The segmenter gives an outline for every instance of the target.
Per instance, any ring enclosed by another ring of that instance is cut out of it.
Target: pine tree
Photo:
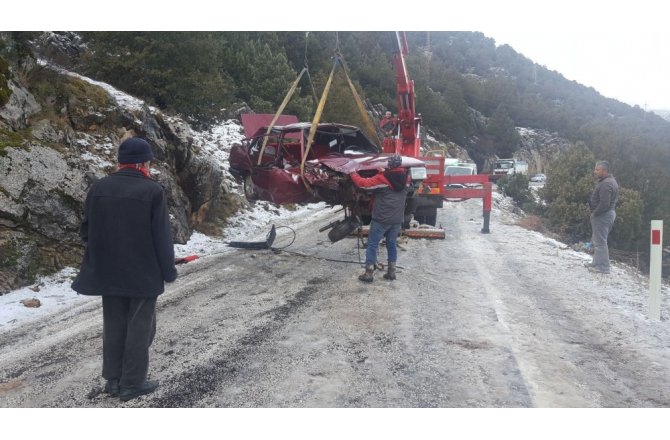
[[[578,142],[550,164],[551,174],[544,187],[540,191],[540,195],[546,203],[546,216],[552,229],[575,241],[587,239],[591,233],[589,217],[590,213],[588,202],[594,183],[592,171],[595,160],[594,156],[583,142]]]

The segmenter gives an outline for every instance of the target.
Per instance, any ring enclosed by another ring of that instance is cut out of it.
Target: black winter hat
[[[148,142],[141,138],[137,137],[133,137],[127,139],[121,143],[118,149],[118,164],[133,164],[146,162],[154,159],[154,155]]]

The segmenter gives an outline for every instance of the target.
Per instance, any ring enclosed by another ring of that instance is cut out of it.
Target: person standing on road
[[[375,265],[377,261],[377,250],[380,240],[385,237],[388,256],[388,268],[384,278],[390,280],[396,280],[397,249],[396,244],[404,216],[406,198],[409,190],[407,169],[401,168],[402,159],[398,154],[388,158],[388,169],[373,176],[369,178],[363,178],[355,172],[350,175],[353,183],[359,187],[374,191],[372,218],[369,229],[366,253],[365,272],[358,278],[364,282],[373,282]]]
[[[590,218],[592,230],[592,241],[594,249],[594,254],[592,262],[586,264],[589,270],[594,272],[606,274],[610,272],[609,254],[608,250],[607,239],[616,218],[615,208],[619,195],[619,187],[613,175],[610,174],[610,164],[606,161],[599,161],[595,163],[594,173],[598,180],[590,199],[590,204],[591,214]]]
[[[80,235],[87,245],[79,273],[71,287],[80,294],[102,296],[103,316],[103,358],[102,377],[106,379],[105,392],[124,401],[153,392],[158,386],[158,381],[147,380],[150,347],[156,331],[156,299],[164,290],[164,282],[173,282],[177,276],[174,260],[173,243],[165,192],[159,183],[150,178],[149,166],[154,157],[149,142],[134,136],[122,142],[118,149],[118,171],[95,182],[87,193]]]

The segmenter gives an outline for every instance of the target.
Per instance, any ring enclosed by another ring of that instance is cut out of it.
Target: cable
[[[357,235],[357,241],[358,261],[345,260],[322,257],[315,255],[311,255],[293,251],[285,250],[294,243],[297,236],[296,231],[292,228],[288,226],[277,226],[276,229],[285,228],[289,229],[293,234],[291,241],[286,246],[278,247],[260,248],[255,250],[263,250],[268,249],[277,254],[284,252],[283,253],[326,261],[362,265],[364,264],[361,259],[361,245],[364,244],[363,240],[363,236],[360,229]],[[224,253],[228,253],[227,249],[226,251],[216,251],[203,256],[210,256]],[[386,267],[384,264],[379,262],[375,265],[378,270],[382,270]],[[271,234],[269,232],[265,239],[267,240]],[[400,265],[396,268],[403,269]]]
[[[279,226],[275,228],[277,229],[284,228],[290,229],[293,233],[293,237],[290,243],[285,246],[281,247],[282,248],[271,247],[272,250],[282,250],[288,247],[293,244],[296,238],[296,233],[294,229],[288,226]]]

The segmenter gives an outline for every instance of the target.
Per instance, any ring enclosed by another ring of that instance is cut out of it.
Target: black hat
[[[148,141],[138,137],[133,137],[127,139],[120,144],[118,151],[118,163],[123,164],[133,164],[146,162],[155,159]]]

